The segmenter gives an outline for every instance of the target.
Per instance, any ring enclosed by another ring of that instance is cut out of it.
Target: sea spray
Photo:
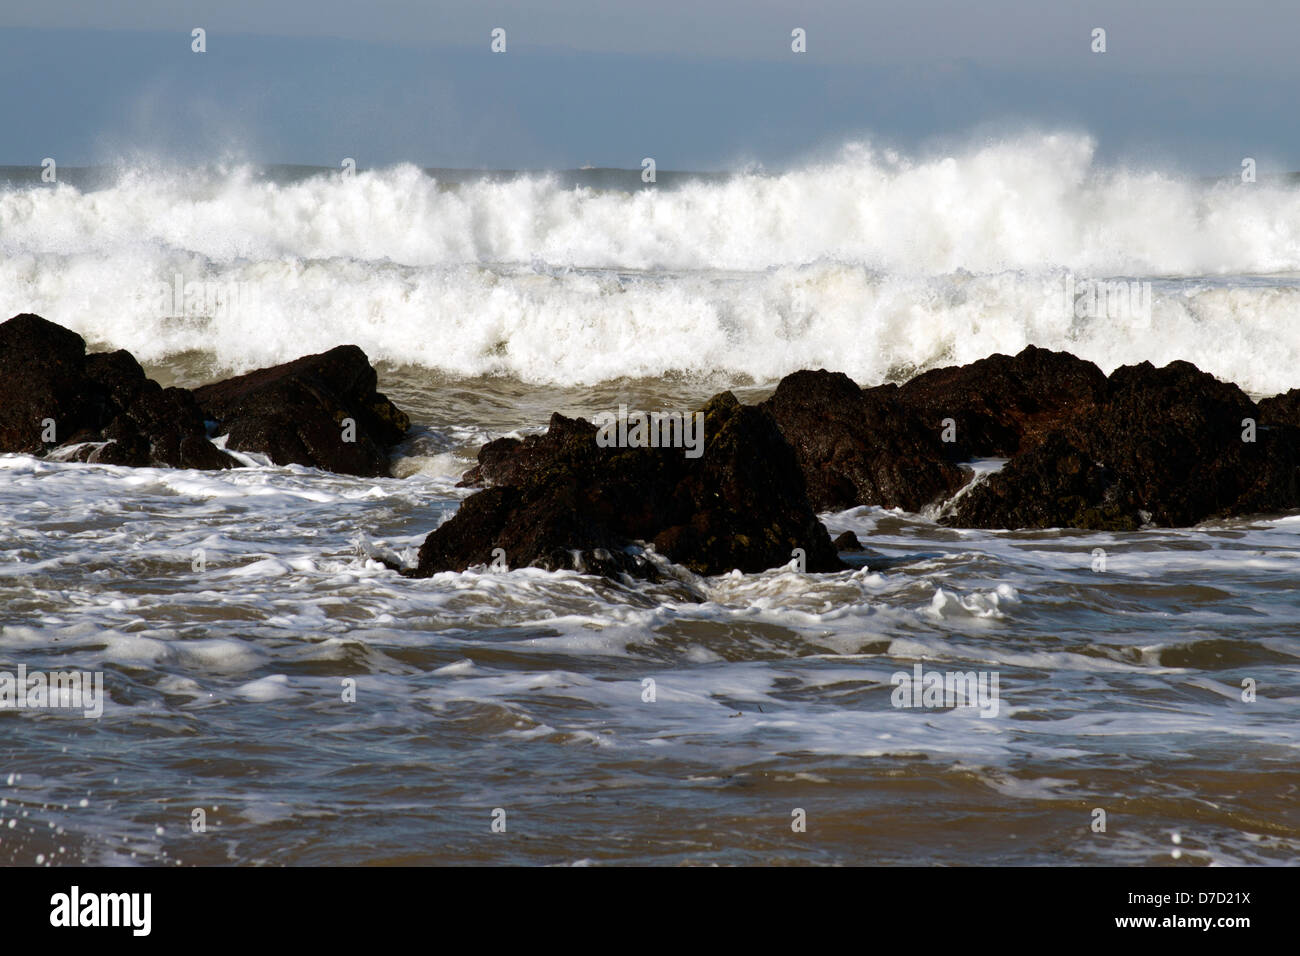
[[[147,364],[197,352],[221,372],[243,372],[351,341],[377,361],[424,367],[452,376],[505,375],[533,384],[585,385],[625,378],[714,374],[770,382],[796,369],[826,367],[868,385],[1033,344],[1080,354],[1108,372],[1121,364],[1184,359],[1259,394],[1289,389],[1300,353],[1300,285],[1286,273],[1300,270],[1300,191],[1277,184],[1193,181],[1171,173],[1103,166],[1086,136],[1028,135],[946,156],[910,157],[852,144],[833,161],[779,173],[686,179],[674,187],[628,192],[572,184],[553,174],[447,184],[411,165],[277,182],[248,167],[196,170],[126,169],[106,188],[84,192],[67,185],[0,190],[0,312],[35,311],[79,332],[96,348],[126,348]],[[1090,299],[1066,291],[1072,278],[1078,291],[1138,287],[1137,300]],[[176,308],[175,276],[206,295],[196,307]],[[239,309],[206,296],[208,286],[239,290]],[[158,289],[172,289],[170,307],[160,310]]]

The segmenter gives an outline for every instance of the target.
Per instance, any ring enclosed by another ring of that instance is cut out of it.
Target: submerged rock
[[[854,532],[846,530],[834,539],[833,544],[836,549],[841,552],[861,552],[866,550]]]
[[[204,414],[217,423],[216,434],[226,434],[228,449],[266,454],[275,464],[297,464],[366,477],[390,475],[388,449],[402,439],[410,425],[407,416],[377,390],[377,374],[363,351],[352,344],[197,388],[193,393]]]
[[[755,572],[790,563],[800,548],[807,571],[830,571],[843,567],[807,496],[797,461],[766,408],[741,405],[728,391],[712,398],[703,409],[704,444],[699,458],[688,458],[680,448],[601,448],[595,424],[554,414],[547,433],[520,439],[500,439],[485,446],[465,482],[491,486],[469,497],[450,519],[429,535],[420,550],[415,577],[502,561],[509,567],[531,566],[655,578],[654,567],[635,545],[639,541],[652,543],[657,553],[700,574]]]

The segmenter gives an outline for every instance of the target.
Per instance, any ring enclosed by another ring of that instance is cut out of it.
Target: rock
[[[576,569],[613,576],[655,578],[654,566],[636,548],[637,541],[652,542],[657,552],[697,573],[754,572],[789,563],[796,548],[804,549],[807,571],[839,570],[843,566],[809,502],[795,457],[765,408],[740,405],[729,392],[713,397],[704,408],[704,442],[702,456],[688,459],[680,448],[602,448],[596,443],[597,427],[588,421],[553,414],[546,434],[491,442],[480,451],[478,466],[466,475],[467,482],[492,486],[469,497],[454,515],[425,539],[413,577],[492,563],[500,548],[509,567],[533,566],[551,569]]]
[[[571,460],[587,454],[595,441],[596,426],[581,418],[571,419],[557,413],[551,416],[546,434],[528,436],[523,439],[501,438],[485,444],[477,455],[478,464],[464,474],[458,487],[485,487],[491,485],[516,485],[563,459]]]
[[[956,441],[944,444],[953,460],[1012,456],[1030,449],[1052,429],[1096,406],[1107,394],[1107,379],[1096,365],[1068,354],[1029,346],[1013,357],[999,353],[966,365],[930,370],[898,387],[898,399],[919,417],[924,427],[934,435],[942,435],[945,419],[953,419]]]
[[[376,390],[377,375],[361,348],[349,345],[194,389],[194,395],[206,416],[218,422],[217,434],[227,434],[229,449],[264,454],[277,464],[297,464],[366,477],[390,475],[388,449],[402,439],[410,425],[407,416]],[[347,426],[347,419],[353,422],[351,433]]]
[[[19,314],[0,325],[0,452],[42,454],[78,435],[96,431],[104,422],[102,408],[104,401],[102,390],[85,375],[85,342],[79,335],[33,314]],[[54,441],[48,440],[52,420]]]
[[[109,464],[217,469],[235,466],[237,461],[214,446],[207,438],[203,418],[190,392],[182,389],[165,389],[148,379],[138,362],[126,351],[85,355],[85,342],[79,335],[35,315],[21,314],[0,325],[0,451],[42,454],[70,445],[88,443],[70,456],[77,460]],[[48,420],[52,419],[54,441],[46,441]]]
[[[1300,428],[1292,425],[1259,426],[1256,443],[1247,443],[1243,449],[1243,483],[1247,486],[1240,496],[1226,513],[1234,516],[1276,514],[1300,507]]]
[[[82,449],[77,459],[91,463],[135,467],[143,467],[151,465],[151,445],[146,437],[137,432],[126,432],[116,439],[109,440],[98,446],[92,446]]]
[[[793,449],[807,486],[810,500],[818,511],[838,510],[864,504],[918,511],[935,500],[947,497],[967,480],[968,474],[950,461],[937,430],[927,427],[912,409],[898,401],[896,385],[863,391],[844,374],[823,371],[799,371],[785,377],[763,406],[771,413],[782,435]]]
[[[217,469],[237,467],[237,460],[212,444],[207,437],[203,415],[192,393],[182,388],[161,389],[155,382],[148,381],[123,414],[119,415],[104,431],[104,437],[114,442],[89,460],[109,463],[139,465],[159,464],[178,468]]]
[[[652,580],[658,576],[649,560],[632,547],[632,541],[613,528],[600,516],[586,513],[577,489],[561,481],[544,479],[524,490],[508,485],[482,490],[464,501],[454,516],[429,535],[419,551],[418,567],[410,576],[426,577],[443,570],[463,570],[474,565],[493,565],[500,554],[504,567],[534,566],[550,570],[575,570],[615,577],[621,574]]]
[[[1284,424],[1257,428],[1255,441],[1245,441],[1245,420],[1259,418],[1255,404],[1238,388],[1180,361],[1158,369],[1146,362],[1117,369],[1109,379],[1105,401],[1074,418],[954,502],[944,524],[986,528],[1069,527],[1127,530],[1147,524],[1170,527],[1189,526],[1207,519],[1299,507],[1297,464],[1300,457],[1300,428]]]
[[[677,485],[666,519],[679,519],[654,537],[656,551],[700,574],[721,573],[736,568],[748,574],[791,562],[793,549],[802,549],[807,572],[839,570],[843,566],[807,497],[803,476],[796,459],[767,409],[741,405],[729,391],[713,397],[704,407],[706,440],[702,457],[690,465]]]
[[[953,510],[940,521],[949,526],[999,529],[1065,527],[1098,530],[1134,530],[1141,525],[1140,505],[1131,490],[1110,470],[1094,462],[1090,453],[1076,446],[1066,434],[1058,431],[1045,436],[1035,448],[1010,460],[1001,471],[977,482],[953,503]]]
[[[861,552],[866,550],[854,532],[850,531],[846,531],[834,539],[833,546],[840,552]]]
[[[1181,527],[1229,511],[1253,478],[1247,471],[1254,457],[1242,437],[1244,419],[1257,417],[1257,408],[1238,386],[1222,382],[1187,362],[1176,361],[1158,370],[1148,362],[1117,369],[1110,377],[1108,398],[1101,413],[1077,424],[1078,442],[1130,484],[1141,507],[1151,513],[1154,524]]]
[[[84,370],[86,377],[97,384],[109,404],[110,412],[104,419],[110,420],[130,406],[140,392],[151,386],[156,390],[158,385],[150,381],[136,359],[126,349],[112,352],[90,354],[85,357]]]
[[[1300,388],[1294,388],[1287,392],[1268,398],[1263,399],[1258,403],[1259,425],[1288,425],[1300,427]]]

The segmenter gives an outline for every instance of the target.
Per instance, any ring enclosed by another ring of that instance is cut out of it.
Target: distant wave
[[[276,184],[246,166],[223,171],[125,169],[111,187],[85,192],[63,185],[0,191],[0,311],[37,311],[84,334],[94,345],[129,348],[146,361],[197,349],[234,371],[353,341],[377,359],[418,364],[459,375],[507,374],[535,382],[586,383],[622,376],[723,372],[770,380],[803,365],[841,369],[863,382],[1034,344],[1074,351],[1107,368],[1130,361],[1185,358],[1261,392],[1300,384],[1300,284],[1287,274],[1300,272],[1300,190],[1262,184],[1208,183],[1165,173],[1101,166],[1087,137],[1038,134],[931,160],[847,145],[836,160],[775,175],[745,174],[629,193],[568,186],[547,174],[449,185],[411,166]],[[1061,290],[1077,278],[1153,277],[1151,321],[1076,317]],[[162,308],[155,288],[180,274],[183,283],[206,282],[247,292],[236,307],[208,299],[187,310]]]

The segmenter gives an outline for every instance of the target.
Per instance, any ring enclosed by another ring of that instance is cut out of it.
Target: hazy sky
[[[1300,168],[1300,125],[1293,120],[1300,78],[1294,47],[1300,31],[1300,3],[1289,0],[1115,2],[875,0],[657,0],[641,3],[553,0],[449,2],[442,0],[189,0],[69,0],[47,3],[0,1],[0,164],[31,164],[51,155],[67,166],[146,156],[195,162],[227,155],[264,161],[335,165],[346,155],[365,167],[409,159],[422,165],[521,168],[590,164],[635,167],[649,154],[664,168],[724,168],[757,161],[774,166],[816,155],[853,138],[913,147],[1027,128],[1083,130],[1095,135],[1104,155],[1230,175],[1246,155],[1258,158],[1261,172]],[[207,53],[191,52],[191,28],[207,30]],[[807,30],[807,53],[792,53],[790,30]],[[490,31],[505,28],[507,52],[490,52]],[[1092,53],[1092,30],[1105,28],[1107,52]]]

